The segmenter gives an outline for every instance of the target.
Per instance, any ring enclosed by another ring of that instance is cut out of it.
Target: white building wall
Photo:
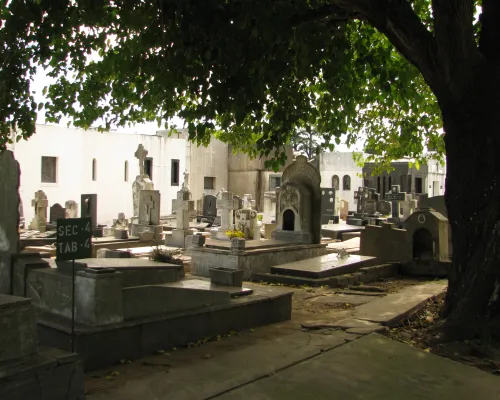
[[[215,195],[223,188],[227,190],[228,186],[228,145],[216,139],[212,139],[210,143],[207,147],[199,146],[195,143],[187,142],[190,167],[190,187],[193,200],[199,200],[205,195]],[[214,189],[206,189],[204,185],[204,177],[215,177],[215,182]]]
[[[333,186],[332,179],[335,174],[339,177],[339,190],[337,195],[342,199],[348,202],[349,207],[349,211],[356,211],[356,205],[354,202],[354,191],[357,191],[359,187],[363,186],[362,172],[362,168],[356,165],[352,152],[332,152],[328,153],[321,153],[320,158],[319,166],[321,177],[321,187],[329,188]],[[343,190],[343,178],[345,175],[349,175],[351,182],[350,190]]]
[[[169,137],[165,134],[153,135],[112,132],[102,133],[91,130],[87,131],[50,125],[37,125],[37,133],[27,141],[22,141],[10,146],[21,166],[21,183],[20,192],[23,204],[25,218],[28,224],[35,214],[30,204],[36,190],[43,190],[48,198],[49,206],[58,203],[64,207],[66,200],[75,200],[80,206],[81,194],[97,193],[97,204],[98,223],[110,225],[119,212],[124,212],[128,218],[133,215],[132,185],[139,172],[139,163],[134,154],[139,144],[143,144],[148,153],[147,157],[153,158],[153,181],[156,189],[161,191],[161,215],[171,214],[171,204],[183,180],[183,173],[186,168],[186,140],[181,137]],[[57,157],[57,183],[41,183],[41,156]],[[171,159],[179,159],[179,186],[171,186]],[[92,161],[95,157],[97,164],[97,181],[92,181]],[[124,178],[125,161],[128,161],[128,182]]]

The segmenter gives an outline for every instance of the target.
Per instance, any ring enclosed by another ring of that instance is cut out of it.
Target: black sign
[[[91,248],[92,226],[91,218],[75,218],[73,219],[61,219],[57,220],[57,230],[56,253],[56,257],[58,261],[74,260],[78,259],[91,258]]]
[[[404,201],[406,193],[402,192],[398,192],[400,193],[386,193],[385,196],[385,200],[388,201]]]

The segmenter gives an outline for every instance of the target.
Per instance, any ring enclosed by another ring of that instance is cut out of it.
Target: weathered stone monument
[[[173,200],[173,205],[176,215],[176,229],[173,230],[171,235],[165,239],[168,246],[184,248],[185,246],[185,237],[194,233],[189,227],[191,218],[195,216],[195,202],[191,198],[191,194],[189,186],[189,174],[186,170],[184,173],[184,181],[181,188],[177,193],[177,199]]]
[[[203,209],[202,216],[208,218],[213,218],[217,217],[217,210],[216,203],[217,199],[215,196],[211,195],[205,195],[203,198]]]
[[[54,205],[50,207],[50,220],[49,222],[54,224],[56,223],[58,219],[65,219],[66,217],[66,209],[62,207],[59,203],[55,203]]]
[[[132,236],[137,236],[141,238],[142,233],[145,232],[150,233],[145,236],[152,236],[152,239],[157,240],[162,240],[163,227],[160,224],[160,204],[161,196],[159,190],[141,190],[139,193],[139,213],[137,223],[132,223]],[[144,240],[148,240],[145,237]]]
[[[119,213],[117,219],[113,220],[112,228],[112,232],[114,237],[120,239],[128,239],[128,229],[129,223],[128,219],[125,218],[125,213]]]
[[[273,233],[273,238],[280,240],[298,243],[313,244],[319,244],[321,240],[321,188],[320,190],[321,177],[319,172],[314,166],[310,164],[305,156],[299,155],[294,162],[285,169],[282,176],[282,185],[277,191],[277,228]]]
[[[400,202],[405,201],[406,199],[406,193],[400,191],[400,185],[392,185],[390,192],[385,194],[385,200],[391,201],[392,205],[392,209],[391,222],[399,222],[401,216],[400,211]]]
[[[247,207],[239,210],[236,210],[235,215],[235,219],[236,223],[235,226],[236,230],[243,232],[244,236],[244,239],[256,240],[260,240],[260,228],[258,225],[257,212],[251,208],[251,201],[246,202]]]
[[[276,224],[276,202],[277,196],[276,191],[265,191],[264,194],[263,218],[263,224]]]
[[[148,152],[141,143],[135,153],[135,157],[139,160],[139,175],[137,175],[135,180],[132,186],[133,196],[133,209],[134,217],[138,219],[140,211],[140,203],[139,199],[141,190],[154,190],[154,185],[153,183],[147,174],[145,174],[145,167],[144,162],[148,153]]]
[[[232,192],[225,191],[225,189],[221,189],[217,196],[216,204],[218,215],[220,218],[220,228],[213,228],[211,231],[211,238],[221,240],[229,240],[226,235],[226,231],[230,230],[234,230],[233,215],[233,211],[239,209],[240,203],[240,199],[235,197]]]
[[[48,202],[46,194],[41,190],[40,190],[35,193],[35,197],[32,201],[32,205],[34,208],[35,216],[32,221],[30,225],[30,229],[35,230],[42,232],[46,232],[47,218],[47,214]]]
[[[7,294],[11,294],[12,272],[12,256],[19,252],[19,235],[18,231],[19,223],[19,207],[20,199],[18,190],[20,183],[20,168],[11,151],[6,151],[0,154],[0,193],[0,293]]]
[[[69,200],[65,202],[66,216],[66,218],[77,218],[78,216],[78,203],[72,200]]]

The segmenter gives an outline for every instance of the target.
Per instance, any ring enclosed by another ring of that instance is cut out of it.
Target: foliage
[[[322,133],[323,147],[330,148],[344,140],[349,145],[367,135],[366,144],[381,161],[408,156],[422,162],[425,148],[435,149],[437,157],[444,152],[439,109],[436,100],[416,68],[397,52],[384,35],[364,20],[343,11],[345,18],[336,18],[336,1],[310,0],[269,1],[264,0],[160,0],[153,2],[138,0],[71,1],[67,0],[12,0],[0,4],[0,150],[10,141],[33,135],[36,112],[44,109],[48,122],[58,122],[63,115],[71,118],[75,126],[85,128],[99,124],[100,129],[152,121],[163,123],[176,115],[185,120],[192,140],[206,145],[213,135],[254,156],[274,156],[274,168],[285,162],[284,144],[291,141],[293,133],[307,128]],[[47,100],[44,104],[35,104],[30,89],[30,80],[38,66],[43,66],[58,81],[46,89]],[[412,6],[427,25],[432,28],[430,0],[415,0]],[[8,132],[13,125],[16,131],[13,139]]]
[[[171,250],[163,249],[158,246],[157,246],[153,248],[149,254],[149,260],[154,261],[168,263],[175,261],[177,262],[179,260],[175,257],[180,255],[182,251],[178,250]]]
[[[225,233],[226,235],[230,240],[234,238],[241,238],[243,239],[245,235],[243,234],[245,233],[239,230],[227,230]]]
[[[310,160],[320,153],[322,149],[321,142],[321,135],[314,131],[310,127],[306,127],[305,129],[296,130],[293,134],[291,138],[291,143],[293,147],[294,151],[298,151],[304,154]]]

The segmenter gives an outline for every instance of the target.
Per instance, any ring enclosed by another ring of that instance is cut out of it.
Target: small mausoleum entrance
[[[434,244],[432,235],[429,230],[424,228],[420,228],[415,231],[413,235],[413,258],[423,260],[432,260],[434,252]]]
[[[288,231],[294,231],[295,229],[295,214],[292,210],[288,209],[284,211],[283,216],[283,230]]]

